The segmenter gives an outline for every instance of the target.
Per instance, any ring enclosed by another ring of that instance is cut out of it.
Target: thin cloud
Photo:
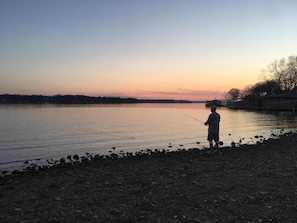
[[[139,90],[138,95],[138,97],[145,98],[159,99],[163,99],[192,100],[207,100],[217,98],[223,98],[224,96],[224,92],[218,91],[197,90],[179,88],[175,91],[151,91]]]

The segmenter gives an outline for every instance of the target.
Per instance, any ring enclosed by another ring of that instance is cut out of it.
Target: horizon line
[[[147,98],[128,97],[112,96],[94,96],[82,94],[56,94],[52,95],[36,94],[20,94],[16,93],[12,94],[8,93],[2,93],[0,95],[5,96],[5,95],[14,96],[40,96],[44,97],[67,96],[80,96],[94,98],[110,98],[129,99],[133,99],[143,101],[182,101],[195,102],[199,103],[200,102],[204,102],[214,100],[224,100],[222,99],[217,99],[215,98],[210,100],[208,99],[191,100],[187,99],[179,99],[161,98],[155,99],[149,98],[145,99]]]

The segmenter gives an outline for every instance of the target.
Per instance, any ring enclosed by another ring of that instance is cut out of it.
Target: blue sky
[[[204,0],[165,0],[161,1],[111,0],[102,1],[64,0],[41,1],[33,0],[0,0],[0,93],[35,94],[53,95],[58,94],[80,94],[102,96],[113,96],[147,98],[189,99],[193,100],[219,98],[232,87],[242,88],[260,81],[261,70],[276,59],[296,55],[297,17],[297,0],[254,0],[248,1],[228,0]]]

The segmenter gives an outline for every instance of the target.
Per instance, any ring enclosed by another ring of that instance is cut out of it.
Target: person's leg
[[[212,139],[213,141],[212,136],[212,135],[213,134],[209,133],[208,134],[207,141],[208,139],[209,143],[210,148],[213,148],[213,144]]]
[[[215,148],[219,148],[219,134],[214,134]]]
[[[210,149],[211,148],[213,148],[213,143],[211,139],[209,142]]]

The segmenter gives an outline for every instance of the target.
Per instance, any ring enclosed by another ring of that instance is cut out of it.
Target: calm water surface
[[[149,149],[167,149],[171,150],[195,148],[202,148],[208,146],[206,139],[208,129],[200,122],[205,122],[210,112],[203,104],[141,104],[73,106],[39,105],[0,105],[0,168],[5,169],[23,165],[25,161],[39,159],[43,160],[50,159],[57,159],[70,155],[90,153],[104,155],[112,152],[132,152]],[[281,130],[288,131],[297,131],[297,113],[289,112],[261,112],[237,110],[232,110],[225,108],[217,108],[221,116],[221,123],[220,140],[228,147],[232,141],[237,142],[241,139],[243,143],[253,144],[258,140],[254,136],[258,135],[267,138],[271,137],[272,133],[278,134]]]

